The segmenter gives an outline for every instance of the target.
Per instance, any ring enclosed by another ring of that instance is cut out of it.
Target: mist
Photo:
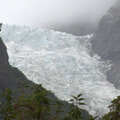
[[[0,11],[0,21],[6,24],[26,25],[29,26],[39,26],[43,27],[50,26],[58,24],[65,24],[78,23],[81,21],[88,21],[92,23],[93,24],[97,24],[100,19],[106,12],[111,6],[115,1],[116,0],[0,0],[0,6],[1,4]]]

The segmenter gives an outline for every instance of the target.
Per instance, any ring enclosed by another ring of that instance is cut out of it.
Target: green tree
[[[0,95],[1,101],[5,101],[3,102],[1,102],[0,107],[0,118],[6,120],[14,120],[15,116],[14,118],[14,109],[12,101],[12,96],[11,98],[12,94],[12,91],[7,88],[4,93],[3,91],[1,97]]]
[[[46,120],[49,115],[50,111],[50,101],[48,97],[48,95],[49,91],[48,91],[41,87],[43,86],[40,85],[35,85],[34,92],[32,97],[32,101],[35,103],[34,106],[35,108],[33,114],[34,117],[32,117],[37,119],[35,120]]]
[[[50,102],[48,98],[47,99],[47,94],[50,92],[46,90],[41,87],[41,85],[35,85],[33,88],[34,93],[33,91],[33,93],[26,96],[22,93],[23,94],[19,97],[18,98],[15,105],[15,110],[17,114],[17,118],[20,119],[22,118],[24,120],[24,119],[27,120],[47,120],[50,110],[50,106],[49,108]]]
[[[55,113],[52,119],[53,120],[60,120],[60,117],[61,113],[65,112],[62,110],[63,103],[62,105],[62,103],[58,101],[54,101],[54,107]]]
[[[97,116],[93,117],[91,114],[89,117],[89,120],[95,120],[99,117]]]
[[[51,96],[50,91],[45,90],[41,85],[34,85],[32,88],[25,83],[19,83],[18,86],[17,92],[14,92],[14,94],[11,90],[7,89],[5,91],[1,92],[2,94],[0,97],[1,104],[0,105],[0,119],[3,120],[60,120],[64,118],[64,120],[82,120],[82,112],[84,112],[84,110],[79,108],[81,105],[85,105],[85,103],[81,102],[85,99],[81,97],[82,95],[83,94],[79,94],[76,98],[74,95],[70,101],[70,103],[71,103],[68,109],[69,110],[63,109],[63,105],[60,101],[52,99]],[[30,90],[30,92],[26,91],[26,87],[28,91],[28,86]],[[93,120],[95,119],[91,119],[89,120]]]
[[[85,105],[86,104],[82,102],[80,102],[84,100],[84,98],[81,98],[82,94],[79,94],[79,96],[78,94],[76,98],[76,96],[72,96],[72,99],[69,101],[73,104],[70,105],[70,110],[67,115],[64,119],[65,120],[82,120],[82,117],[81,112],[84,111],[83,109],[79,108],[81,105]]]
[[[102,120],[120,120],[120,96],[117,97],[117,98],[112,101],[110,106],[108,107],[110,110],[110,112],[103,117]]]

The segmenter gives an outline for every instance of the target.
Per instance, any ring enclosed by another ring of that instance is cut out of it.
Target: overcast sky
[[[98,21],[100,17],[104,14],[113,3],[116,0],[0,0],[0,21],[2,21],[4,23],[21,25],[38,26],[43,26],[47,24],[62,23],[68,23],[75,22],[83,20]]]

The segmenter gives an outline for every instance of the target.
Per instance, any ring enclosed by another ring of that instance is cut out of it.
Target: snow
[[[45,88],[54,92],[56,96],[60,99],[69,101],[68,100],[71,98],[70,95],[76,95],[82,92],[85,99],[85,103],[87,104],[84,108],[90,111],[91,115],[102,115],[109,111],[107,108],[110,103],[110,101],[120,94],[120,91],[115,88],[112,84],[107,81],[104,69],[108,69],[109,64],[99,60],[99,56],[95,55],[92,57],[90,56],[91,52],[91,48],[90,39],[92,35],[88,35],[83,37],[74,36],[69,34],[58,32],[52,30],[48,30],[37,28],[31,28],[27,27],[3,25],[1,35],[4,42],[6,44],[9,56],[9,60],[11,65],[19,68],[27,77],[27,78],[36,83],[42,84]]]

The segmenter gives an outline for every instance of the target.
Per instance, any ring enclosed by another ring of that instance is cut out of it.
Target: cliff
[[[18,82],[26,82],[30,84],[31,84],[33,83],[27,80],[27,79],[22,72],[21,73],[18,69],[11,66],[10,65],[8,61],[8,56],[6,47],[3,42],[1,38],[0,39],[0,88],[1,90],[7,88],[9,88],[13,90],[17,87]]]
[[[105,60],[109,60],[114,64],[111,69],[107,74],[108,80],[115,85],[115,87],[119,88],[120,90],[120,1],[118,0],[117,0],[115,4],[111,7],[105,16],[104,15],[100,22],[97,30],[95,34],[92,39],[92,48],[94,52],[101,56],[101,58]]]

